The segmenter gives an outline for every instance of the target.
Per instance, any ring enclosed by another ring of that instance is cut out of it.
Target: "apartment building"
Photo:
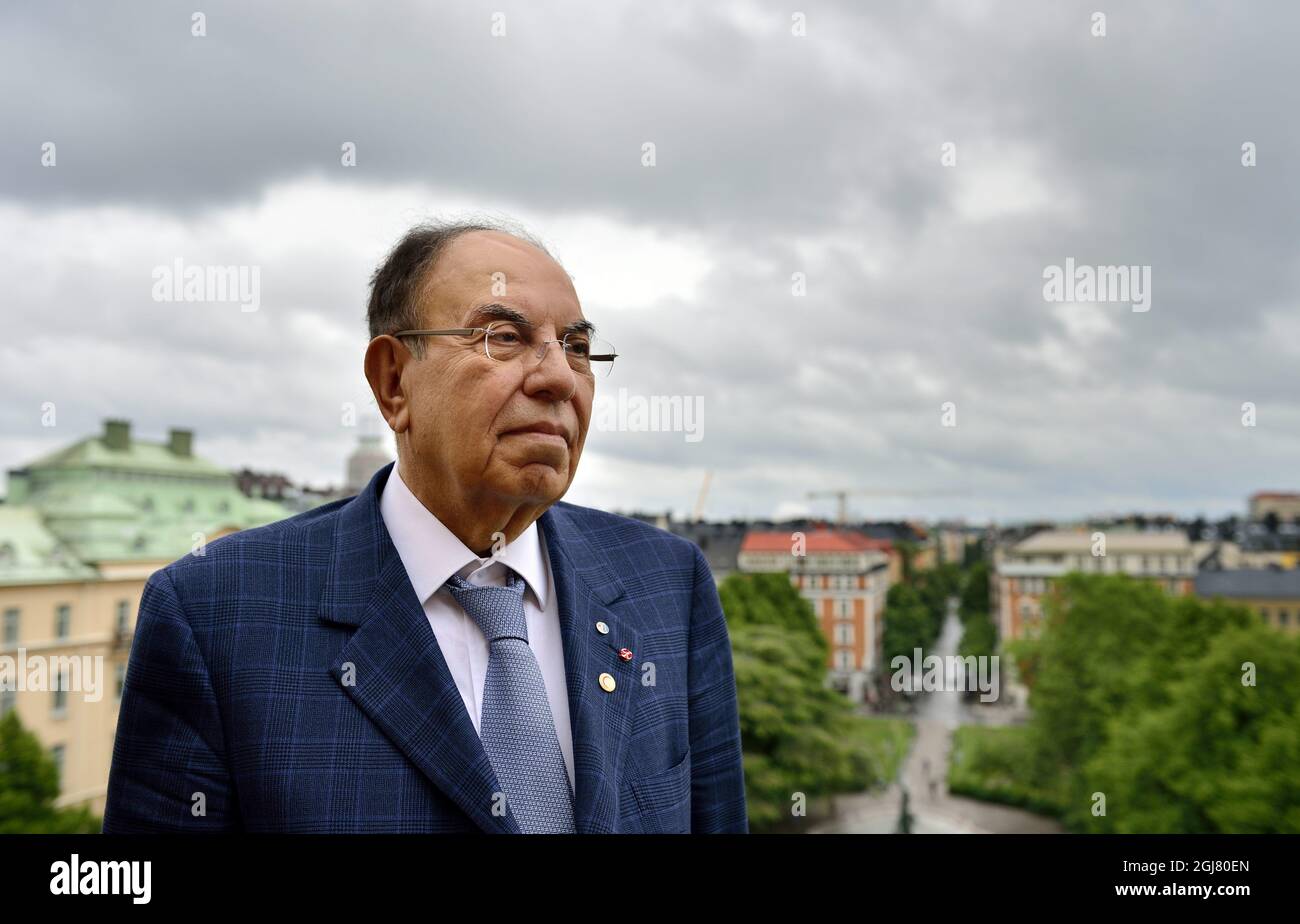
[[[1153,532],[1080,530],[1047,530],[1036,533],[1008,548],[995,550],[991,583],[992,612],[996,613],[1002,640],[1017,639],[1034,630],[1043,616],[1043,601],[1056,579],[1072,571],[1111,574],[1120,573],[1155,582],[1172,594],[1183,595],[1193,593],[1196,568],[1192,547],[1185,533],[1179,530]]]
[[[890,558],[880,542],[853,530],[821,528],[802,533],[753,530],[745,535],[738,558],[741,572],[789,572],[792,583],[811,604],[830,647],[828,667],[832,684],[856,701],[862,701],[871,689],[880,666],[883,640],[885,598],[889,587]]]
[[[1300,493],[1292,492],[1260,491],[1249,497],[1249,517],[1251,521],[1260,522],[1273,515],[1281,522],[1290,523],[1300,523]]]
[[[1209,599],[1216,598],[1244,606],[1257,613],[1264,623],[1288,634],[1300,634],[1300,570],[1265,569],[1211,570],[1203,571],[1195,577],[1195,591],[1197,596]]]
[[[27,465],[8,471],[8,493],[0,512],[0,715],[12,709],[49,751],[60,771],[60,805],[88,804],[96,814],[103,810],[117,716],[136,618],[144,585],[153,571],[187,554],[200,553],[206,543],[228,533],[280,520],[289,512],[273,501],[249,498],[239,492],[234,474],[194,455],[192,430],[172,429],[164,443],[134,439],[128,421],[108,420],[102,433],[79,441]]]

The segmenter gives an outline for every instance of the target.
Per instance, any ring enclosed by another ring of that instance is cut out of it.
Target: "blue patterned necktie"
[[[560,749],[540,667],[529,644],[523,598],[525,582],[512,570],[506,587],[474,585],[453,574],[445,583],[451,594],[482,631],[490,646],[480,719],[480,737],[521,833],[575,833],[573,807],[565,762]]]

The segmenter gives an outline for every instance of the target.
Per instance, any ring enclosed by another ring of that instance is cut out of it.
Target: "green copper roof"
[[[9,506],[0,504],[0,585],[26,583],[52,583],[94,579],[97,575],[96,569],[84,564],[43,525],[39,510],[34,508]]]
[[[189,453],[190,435],[169,444],[131,439],[128,424],[118,422],[113,437],[120,448],[111,448],[105,436],[86,438],[9,473],[9,502],[0,505],[6,516],[0,520],[0,550],[8,548],[10,561],[25,563],[8,571],[0,564],[0,584],[50,580],[68,580],[85,568],[93,578],[97,562],[172,561],[190,552],[198,536],[210,541],[217,533],[263,525],[291,516],[292,511],[273,501],[250,498],[239,491],[233,473]],[[53,569],[48,556],[63,556],[77,566],[73,571]],[[62,551],[51,553],[51,542]]]
[[[30,463],[26,468],[87,468],[118,469],[165,474],[181,474],[226,476],[230,474],[227,470],[196,456],[181,457],[172,452],[166,444],[131,439],[128,449],[109,449],[101,435],[86,438]]]

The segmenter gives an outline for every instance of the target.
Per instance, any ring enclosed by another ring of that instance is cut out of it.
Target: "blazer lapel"
[[[575,826],[578,833],[610,833],[616,828],[618,804],[617,784],[622,775],[622,760],[630,728],[629,704],[640,679],[635,660],[624,660],[618,653],[623,647],[637,652],[637,638],[633,626],[609,607],[623,595],[623,587],[575,520],[570,505],[555,504],[538,519],[542,529],[558,601],[573,740],[575,775]],[[617,686],[609,693],[598,684],[601,673],[611,674]],[[610,631],[606,634],[597,631],[596,622],[604,622]]]
[[[450,798],[485,832],[519,833],[513,816],[492,813],[500,787],[430,626],[380,515],[378,497],[393,467],[393,462],[375,474],[366,488],[340,509],[335,528],[333,556],[318,615],[325,621],[357,628],[329,670],[342,685],[347,694],[434,785]]]

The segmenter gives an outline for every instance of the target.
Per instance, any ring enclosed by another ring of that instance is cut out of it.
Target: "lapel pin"
[[[626,662],[632,660],[633,656],[633,652],[628,648],[624,647],[619,649],[619,657]]]
[[[606,692],[613,692],[616,686],[616,682],[613,676],[608,673],[601,673],[599,676],[599,682],[602,689]]]
[[[603,635],[609,633],[609,629],[608,625],[602,621],[598,621],[595,623],[595,627],[598,632]]]

